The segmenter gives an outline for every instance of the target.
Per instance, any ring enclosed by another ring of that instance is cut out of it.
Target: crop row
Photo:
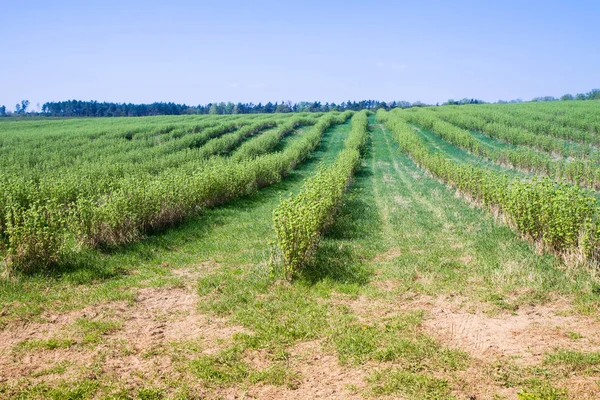
[[[317,120],[309,117],[297,117],[280,124],[276,130],[265,133],[255,138],[244,143],[231,155],[231,159],[239,161],[246,159],[251,159],[270,152],[278,145],[283,138],[292,132],[299,126],[307,126],[314,125]]]
[[[587,145],[583,145],[546,135],[533,133],[521,127],[515,127],[495,122],[488,122],[488,120],[456,108],[452,109],[446,108],[439,111],[435,109],[435,114],[444,120],[465,129],[482,132],[489,136],[510,144],[518,146],[528,146],[546,152],[564,157],[571,157],[580,159],[593,157],[598,158],[600,154],[598,149]]]
[[[215,157],[200,163],[195,168],[169,168],[155,175],[123,177],[120,186],[102,196],[79,196],[67,206],[59,203],[53,198],[42,201],[34,199],[26,208],[11,199],[5,204],[5,228],[2,235],[4,250],[4,265],[10,269],[27,269],[49,265],[84,248],[116,246],[138,240],[146,233],[170,226],[187,217],[202,212],[205,208],[224,203],[238,197],[252,194],[259,188],[277,182],[309,155],[319,142],[323,132],[333,124],[343,123],[351,113],[325,115],[308,133],[300,137],[280,152],[267,154],[252,159],[238,160],[222,157]]]
[[[532,106],[526,105],[518,107],[490,105],[477,106],[465,108],[462,112],[467,112],[484,119],[488,122],[493,122],[517,128],[523,128],[532,133],[549,136],[584,144],[600,145],[600,136],[592,132],[579,129],[574,125],[566,126],[555,122],[550,117],[544,118],[545,113],[539,113],[540,107],[530,108]],[[569,121],[575,125],[576,118],[570,117]],[[594,114],[593,110],[589,110],[590,115]]]
[[[520,106],[510,105],[504,109],[506,112],[512,115],[553,124],[580,131],[596,134],[600,134],[600,105],[597,101],[575,102],[563,102],[557,103],[527,103]]]
[[[426,169],[443,182],[452,186],[476,201],[503,215],[506,221],[523,235],[540,243],[547,248],[566,256],[576,255],[578,260],[586,260],[595,264],[599,261],[600,227],[598,223],[598,205],[596,200],[579,187],[551,181],[547,178],[527,180],[511,180],[504,174],[468,164],[454,162],[438,152],[431,151],[404,118],[404,113],[379,111],[377,117],[391,131],[403,150],[420,166]]]
[[[283,200],[273,213],[274,227],[277,237],[277,242],[282,252],[286,274],[288,278],[308,263],[314,254],[321,236],[326,227],[334,220],[334,216],[342,201],[346,189],[352,177],[355,170],[360,165],[360,153],[368,138],[368,124],[367,115],[364,111],[354,115],[352,119],[352,129],[345,143],[345,148],[341,151],[332,165],[321,169],[313,176],[306,181],[301,191],[295,196],[291,196]]]
[[[585,187],[594,188],[600,187],[600,165],[592,159],[577,159],[571,160],[555,159],[548,154],[521,147],[496,149],[475,139],[469,131],[458,127],[437,117],[436,113],[425,111],[411,111],[402,111],[403,118],[410,122],[417,124],[435,133],[445,140],[478,156],[484,157],[494,162],[507,165],[524,171],[547,175],[557,180],[562,180]]]

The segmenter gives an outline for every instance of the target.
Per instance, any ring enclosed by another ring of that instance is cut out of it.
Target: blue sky
[[[22,99],[29,99],[33,105],[47,101],[72,99],[129,102],[170,101],[191,104],[201,104],[217,101],[249,102],[318,100],[333,102],[366,99],[442,102],[450,98],[474,97],[489,101],[583,92],[600,86],[600,1],[353,1],[168,1],[34,1],[27,2],[5,2],[0,11],[0,35],[4,40],[0,47],[0,103],[11,109]]]

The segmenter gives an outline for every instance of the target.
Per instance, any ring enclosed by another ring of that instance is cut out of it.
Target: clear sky
[[[75,99],[134,103],[160,101],[197,104],[219,101],[265,102],[282,100],[336,102],[365,99],[442,102],[450,98],[478,98],[488,101],[583,92],[600,87],[600,1],[479,0],[475,1],[312,1],[236,1],[139,1],[115,0],[42,1],[35,0],[26,2],[5,1],[0,8],[0,102],[12,110],[19,100],[28,99],[34,107],[47,101]]]

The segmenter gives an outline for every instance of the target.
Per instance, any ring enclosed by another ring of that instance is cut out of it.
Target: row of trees
[[[16,105],[14,114],[21,115],[35,115],[59,117],[111,117],[134,116],[170,115],[193,114],[247,114],[270,113],[350,111],[370,110],[421,107],[429,105],[421,102],[395,101],[389,103],[375,100],[349,101],[340,103],[302,102],[294,103],[290,101],[261,104],[222,102],[203,105],[189,106],[185,104],[158,102],[149,104],[116,103],[73,100],[44,103],[40,112],[30,112],[28,108],[30,103],[27,99]],[[582,100],[600,100],[600,89],[594,89],[587,93],[580,93],[576,95],[566,94],[558,98],[551,96],[535,97],[532,102]],[[465,98],[460,100],[451,99],[441,105],[486,104],[483,100],[471,98]],[[0,106],[0,117],[12,115],[4,106]],[[522,103],[520,99],[507,101],[501,100],[496,103]]]
[[[569,94],[564,95],[559,98],[552,96],[546,96],[536,97],[531,100],[533,102],[567,101],[600,100],[600,89],[593,89],[586,93],[579,93],[575,95]],[[450,99],[441,105],[454,105],[477,104],[487,104],[484,100],[464,98],[459,100]],[[497,104],[508,104],[521,103],[524,101],[520,99],[508,100],[510,101],[502,100],[497,101]]]
[[[575,100],[579,101],[588,100],[600,100],[600,89],[593,89],[589,92],[585,93],[579,93],[575,95],[570,94],[566,94],[558,98],[551,96],[537,97],[531,100],[534,102],[561,101],[570,101]]]
[[[486,102],[482,100],[476,99],[470,98],[472,99],[466,98],[462,98],[464,99],[458,100],[450,99],[446,102],[441,105],[456,105],[475,104],[486,104]]]
[[[14,114],[21,115],[34,115],[60,117],[110,117],[197,114],[245,114],[307,112],[352,111],[385,109],[398,108],[421,107],[427,105],[421,102],[395,101],[388,103],[375,100],[347,101],[340,104],[315,102],[269,102],[265,104],[221,102],[203,105],[191,106],[184,104],[158,102],[149,104],[115,103],[73,100],[44,103],[40,112],[28,112],[29,100],[24,100],[16,105]],[[0,106],[0,116],[5,116],[13,114],[4,106]]]
[[[21,115],[26,114],[27,114],[27,107],[28,109],[30,103],[29,100],[22,100],[21,103],[17,103],[15,107],[15,114]],[[6,106],[2,105],[0,107],[0,117],[4,117],[12,114],[10,112],[6,110]]]

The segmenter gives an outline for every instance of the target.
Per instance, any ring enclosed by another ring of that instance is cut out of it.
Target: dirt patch
[[[49,317],[49,323],[37,323],[11,327],[0,332],[0,381],[14,381],[26,377],[47,380],[53,376],[46,374],[37,378],[38,374],[59,364],[68,365],[59,378],[72,377],[76,379],[81,377],[78,373],[89,374],[92,367],[115,380],[125,380],[128,384],[147,383],[177,375],[170,355],[177,343],[193,342],[200,353],[211,354],[220,350],[231,341],[232,336],[236,333],[245,331],[242,327],[229,325],[226,319],[200,314],[197,310],[198,294],[184,288],[145,288],[140,290],[133,306],[123,302],[111,303],[89,307],[83,310]],[[82,317],[94,321],[105,321],[108,315],[111,320],[120,321],[120,329],[102,336],[101,342],[93,345],[75,344],[67,348],[22,350],[14,347],[19,343],[29,339],[48,339],[54,337],[61,338],[65,327]]]
[[[190,268],[174,269],[170,270],[173,274],[182,278],[185,280],[189,280],[195,283],[195,280],[212,272],[217,270],[220,266],[220,264],[213,260],[208,260],[210,261],[203,262]]]
[[[394,201],[400,206],[406,206],[410,204],[411,204],[412,200],[400,195],[395,195],[394,197]]]
[[[459,258],[459,261],[464,264],[469,264],[473,261],[473,257],[468,255]]]
[[[517,363],[525,365],[537,364],[541,361],[545,353],[561,348],[585,351],[598,351],[600,344],[597,339],[600,323],[590,318],[578,316],[563,316],[564,309],[548,306],[531,306],[520,308],[517,313],[494,316],[486,315],[485,310],[489,307],[485,304],[476,305],[469,301],[470,310],[466,310],[454,300],[439,298],[429,310],[429,318],[423,323],[426,330],[446,343],[461,349],[475,358],[488,361],[507,357],[514,358]],[[582,337],[575,340],[571,337],[573,331]]]
[[[505,313],[493,316],[485,312],[492,309],[491,304],[478,302],[459,296],[433,298],[429,296],[406,292],[392,298],[374,299],[363,295],[353,298],[339,296],[333,303],[346,306],[356,315],[359,321],[366,323],[377,321],[414,310],[425,310],[424,332],[437,338],[447,346],[461,349],[477,359],[488,362],[510,358],[520,365],[533,365],[541,362],[545,354],[559,348],[589,352],[600,351],[600,338],[597,333],[600,329],[600,322],[588,317],[565,315],[565,306],[530,306],[522,307],[513,314]]]
[[[379,322],[387,318],[421,309],[427,309],[432,307],[433,301],[431,297],[410,292],[404,292],[397,295],[393,294],[384,298],[374,298],[363,295],[356,297],[351,297],[340,295],[331,300],[333,304],[348,307],[354,314],[361,323],[369,324]],[[390,283],[382,283],[382,285],[390,285],[395,288],[399,285],[393,281],[380,281]]]
[[[394,183],[396,180],[391,176],[387,174],[384,174],[383,177],[383,182],[386,183]]]
[[[393,280],[380,280],[378,281],[373,281],[372,284],[380,290],[384,292],[390,292],[395,290],[399,287],[399,283],[397,281]]]
[[[261,399],[362,399],[357,390],[350,390],[351,386],[358,389],[364,386],[364,379],[367,373],[360,367],[347,368],[340,365],[336,355],[324,352],[319,341],[311,341],[295,345],[290,351],[289,368],[301,375],[297,388],[293,389],[281,386],[259,385],[251,387],[248,391],[248,396]]]
[[[374,257],[373,261],[389,261],[394,259],[402,255],[402,251],[401,250],[393,248],[389,250]]]
[[[588,400],[596,400],[600,398],[600,385],[596,376],[586,377],[580,377],[572,376],[567,381],[562,384],[563,387],[567,387],[569,396],[573,399]]]
[[[339,296],[333,302],[348,307],[361,323],[369,324],[421,309],[425,312],[425,318],[421,326],[422,332],[438,339],[444,346],[461,349],[475,359],[465,371],[455,371],[455,394],[460,398],[493,399],[495,395],[504,398],[516,398],[519,391],[523,389],[520,385],[504,386],[499,377],[503,372],[494,370],[496,363],[504,367],[512,363],[521,368],[527,368],[541,364],[545,355],[559,348],[587,352],[600,351],[600,337],[596,334],[600,329],[600,322],[588,317],[567,315],[568,304],[556,300],[552,306],[529,306],[520,308],[516,314],[506,313],[492,316],[488,311],[495,309],[492,305],[461,296],[432,297],[415,293],[405,292],[385,299],[371,298],[366,296],[350,297]],[[554,386],[569,388],[570,398],[596,399],[600,393],[600,388],[596,382],[598,376],[583,376],[572,375],[552,381]]]
[[[266,350],[252,350],[248,351],[243,360],[254,369],[257,370],[262,370],[266,369],[271,365],[270,356]]]
[[[219,349],[217,343],[230,337],[236,333],[244,331],[241,327],[228,326],[226,320],[201,314],[196,311],[197,294],[181,289],[159,289],[150,288],[140,290],[135,306],[121,316],[125,319],[123,329],[111,337],[128,341],[134,349],[141,351],[153,348],[157,345],[177,341],[201,339],[208,353]]]
[[[97,355],[97,351],[92,351],[72,349],[55,349],[53,350],[40,350],[33,352],[29,352],[25,354],[12,351],[3,351],[0,357],[0,383],[7,382],[13,382],[23,378],[28,378],[34,381],[42,380],[46,382],[79,378],[81,369],[86,369],[92,366]],[[64,371],[55,369],[60,365],[64,366]]]

